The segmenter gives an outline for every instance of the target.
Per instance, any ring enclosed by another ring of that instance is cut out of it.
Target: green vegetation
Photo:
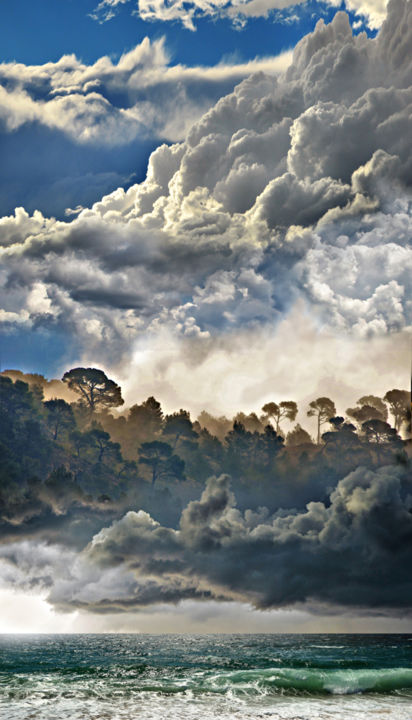
[[[0,501],[3,530],[23,521],[34,524],[39,516],[50,513],[56,516],[84,510],[115,515],[126,508],[142,508],[173,523],[184,503],[197,496],[210,475],[230,474],[240,507],[258,508],[262,503],[271,510],[302,505],[312,500],[323,500],[338,481],[359,466],[370,468],[407,460],[406,441],[399,435],[410,417],[410,397],[407,391],[391,390],[382,398],[366,395],[359,399],[356,406],[347,410],[348,418],[337,416],[333,400],[323,397],[315,399],[303,411],[317,420],[317,443],[300,424],[293,425],[299,409],[294,401],[270,402],[263,406],[262,415],[238,413],[232,421],[203,412],[195,422],[184,409],[168,415],[163,413],[160,403],[153,396],[127,410],[117,410],[123,403],[120,388],[101,371],[93,368],[76,368],[63,375],[63,382],[47,381],[39,375],[24,375],[16,371],[6,371],[0,375]],[[59,396],[44,400],[44,392],[63,395],[71,390],[71,403]],[[283,430],[288,421],[289,433]]]

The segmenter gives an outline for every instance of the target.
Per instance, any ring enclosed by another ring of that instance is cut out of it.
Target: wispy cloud
[[[102,0],[91,15],[96,20],[101,23],[106,22],[114,17],[122,5],[129,5],[133,13],[148,21],[180,21],[183,26],[192,31],[196,30],[196,21],[201,17],[222,18],[230,18],[237,25],[244,26],[250,18],[265,17],[271,14],[275,14],[286,22],[290,21],[301,13],[305,0],[192,0],[188,3],[184,0],[136,0]],[[346,5],[347,9],[357,15],[371,28],[375,29],[381,27],[386,14],[387,0],[347,0]],[[335,7],[340,5],[334,0],[325,0],[324,5]]]
[[[222,63],[214,67],[189,67],[171,64],[164,40],[150,42],[147,37],[136,48],[125,54],[116,63],[104,56],[92,65],[86,65],[74,56],[64,56],[58,62],[35,66],[12,63],[0,64],[1,136],[5,146],[0,174],[0,212],[8,212],[18,204],[61,215],[66,207],[89,204],[117,186],[128,184],[143,176],[150,150],[161,141],[173,142],[183,140],[190,126],[224,94],[231,91],[237,83],[256,70],[277,74],[287,67],[291,59],[290,52],[275,57],[237,64]],[[42,165],[38,161],[38,147],[42,148]]]

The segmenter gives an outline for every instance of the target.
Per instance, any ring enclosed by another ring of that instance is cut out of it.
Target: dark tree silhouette
[[[73,411],[71,406],[62,399],[53,399],[43,403],[46,410],[46,422],[53,438],[57,442],[59,434],[62,430],[74,428],[75,422]]]
[[[376,419],[372,419],[362,424],[362,429],[367,439],[371,442],[381,444],[399,439],[396,429],[392,427],[386,422]]]
[[[43,485],[38,488],[38,494],[40,499],[49,502],[57,513],[63,513],[72,502],[82,503],[85,499],[85,494],[76,482],[72,473],[67,470],[64,466],[59,466],[53,470],[45,481]]]
[[[362,430],[367,441],[375,446],[377,455],[379,462],[381,459],[381,451],[385,446],[392,449],[400,448],[404,445],[395,428],[391,427],[388,423],[377,419],[373,419],[363,423]]]
[[[69,436],[70,442],[72,446],[75,451],[77,458],[80,458],[82,454],[82,451],[86,450],[90,445],[90,440],[89,436],[87,432],[82,432],[76,428],[71,432]]]
[[[258,445],[259,454],[263,456],[264,460],[263,464],[267,467],[271,465],[282,448],[284,444],[284,440],[282,436],[277,433],[271,425],[267,425],[264,430],[263,434],[258,436],[259,440]]]
[[[308,432],[298,423],[286,436],[286,445],[291,447],[296,446],[307,444],[313,444],[312,438]]]
[[[225,439],[226,453],[226,459],[228,470],[241,474],[249,466],[254,455],[255,446],[254,435],[245,429],[244,425],[235,420],[233,424],[233,429],[227,434]]]
[[[369,405],[361,405],[363,406],[352,408],[348,408],[346,411],[347,415],[353,419],[357,422],[359,427],[361,427],[363,423],[369,420],[376,419],[381,420],[385,422],[386,420],[380,411],[376,409],[376,407]]]
[[[387,421],[388,413],[387,407],[384,402],[382,398],[372,395],[365,395],[360,398],[356,403],[360,406],[366,405],[374,407],[378,412],[380,412],[384,421]]]
[[[317,444],[320,445],[320,429],[322,425],[329,421],[332,417],[336,416],[336,409],[333,401],[326,397],[321,397],[309,403],[309,409],[307,412],[308,417],[313,416],[317,418]]]
[[[234,418],[234,422],[237,422],[243,425],[247,431],[252,432],[262,432],[264,429],[264,425],[254,412],[250,413],[247,415],[242,412],[238,412]]]
[[[4,376],[0,376],[0,411],[2,419],[4,418],[7,422],[14,422],[21,419],[29,414],[34,409],[34,397],[29,388],[28,384],[19,380],[14,382],[9,378]]]
[[[394,419],[394,424],[396,431],[400,430],[402,423],[407,421],[408,415],[408,411],[410,407],[410,393],[407,391],[397,389],[393,389],[385,394],[384,399],[389,406],[390,411]]]
[[[88,437],[93,445],[94,444],[98,452],[98,463],[102,462],[104,456],[111,455],[116,462],[121,462],[120,445],[111,441],[110,435],[101,428],[96,427],[87,433]]]
[[[210,434],[216,437],[221,441],[223,441],[225,436],[231,429],[233,425],[233,421],[229,420],[226,416],[215,417],[203,410],[198,417],[198,421],[201,427],[207,429]]]
[[[298,409],[297,404],[293,401],[283,401],[278,404],[274,402],[266,403],[262,408],[262,410],[265,414],[267,418],[274,418],[276,433],[280,434],[280,421],[285,418],[291,421],[294,421],[296,417]]]
[[[171,439],[173,450],[175,450],[180,439],[183,438],[187,440],[193,440],[198,437],[197,433],[193,430],[193,425],[190,418],[190,414],[186,411],[181,409],[180,411],[166,416],[163,432],[163,436],[172,438]]]
[[[153,486],[159,478],[169,478],[184,479],[184,470],[185,464],[183,460],[177,456],[173,454],[173,448],[167,443],[161,441],[143,442],[139,449],[139,463],[144,464],[150,467],[152,472],[151,482]]]
[[[130,409],[128,418],[128,422],[132,425],[142,426],[144,430],[144,434],[148,437],[158,434],[161,431],[163,419],[163,414],[160,403],[152,396],[139,405],[133,405]]]
[[[387,407],[381,398],[371,395],[366,395],[357,400],[357,407],[347,409],[346,411],[347,415],[356,421],[360,428],[365,421],[373,419],[378,419],[386,422],[387,420],[388,412]]]
[[[359,444],[359,439],[355,431],[356,429],[352,423],[345,422],[344,418],[340,416],[337,416],[329,419],[329,424],[333,426],[333,431],[328,431],[322,434],[322,439],[326,445],[333,446],[343,451],[355,445]]]
[[[72,390],[80,396],[80,404],[84,406],[92,413],[99,409],[103,409],[122,405],[124,401],[121,395],[121,389],[114,381],[109,379],[103,371],[95,368],[79,368],[72,369],[64,374],[62,379],[68,386]]]

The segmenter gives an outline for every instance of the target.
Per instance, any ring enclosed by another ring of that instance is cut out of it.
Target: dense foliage
[[[208,476],[228,473],[240,507],[258,508],[262,503],[270,510],[286,507],[304,507],[307,502],[325,499],[341,478],[360,466],[367,468],[407,461],[407,442],[399,435],[406,430],[410,416],[410,396],[407,391],[389,390],[383,399],[366,394],[347,413],[347,418],[337,416],[333,400],[323,397],[314,399],[304,411],[317,419],[317,443],[298,423],[286,434],[283,425],[295,421],[298,409],[294,401],[271,402],[263,406],[261,415],[239,413],[232,421],[203,412],[195,422],[184,409],[168,415],[163,413],[160,403],[153,396],[125,411],[112,410],[123,403],[120,388],[101,371],[89,368],[77,368],[63,375],[65,384],[47,381],[41,376],[8,371],[0,375],[0,498],[2,531],[12,535],[23,520],[28,527],[46,514],[53,516],[57,533],[60,519],[70,513],[114,516],[128,508],[141,507],[163,522],[175,523],[182,507],[188,500],[198,496]],[[44,392],[64,393],[67,383],[73,392],[71,403],[60,397],[44,400]]]

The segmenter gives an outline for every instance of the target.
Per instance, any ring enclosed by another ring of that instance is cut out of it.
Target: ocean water
[[[9,720],[142,720],[172,718],[183,720],[235,719],[294,720],[412,720],[412,635],[172,635],[0,635],[0,717]]]

